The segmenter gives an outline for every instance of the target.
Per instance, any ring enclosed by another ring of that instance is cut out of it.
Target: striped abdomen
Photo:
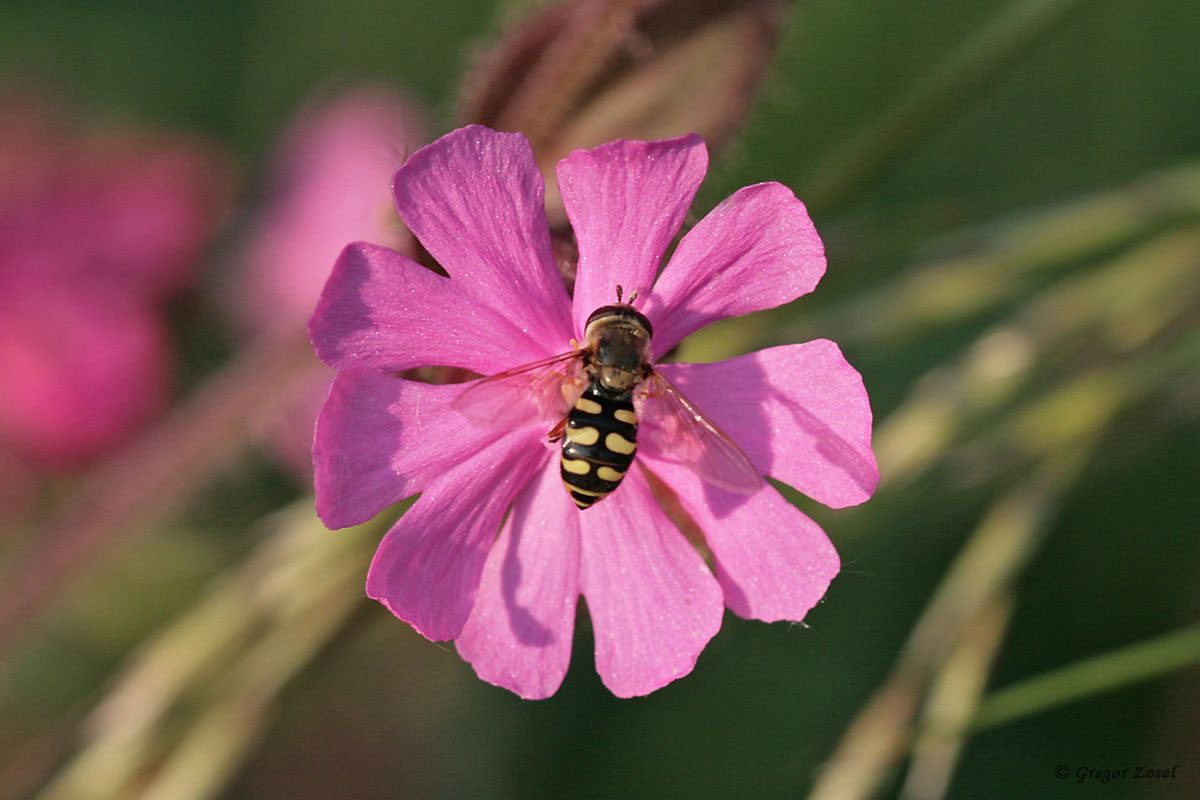
[[[567,490],[580,509],[586,509],[616,489],[633,461],[636,451],[637,423],[631,392],[617,399],[604,395],[594,382],[585,391],[568,414],[561,456],[561,474]]]

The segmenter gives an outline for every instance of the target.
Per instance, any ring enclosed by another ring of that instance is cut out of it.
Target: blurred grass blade
[[[986,696],[968,729],[976,732],[1028,717],[1081,699],[1161,676],[1175,670],[1200,664],[1200,623],[1159,637],[1070,665],[996,691]]]
[[[38,796],[43,800],[86,800],[91,798],[154,797],[197,800],[215,796],[246,757],[272,717],[281,690],[328,645],[366,603],[362,589],[366,563],[384,528],[396,516],[385,512],[369,523],[337,533],[328,532],[313,513],[310,496],[270,520],[273,531],[249,559],[220,578],[196,606],[136,653],[87,724],[83,747]]]
[[[1035,214],[1015,218],[961,238],[981,240],[968,254],[939,260],[913,268],[891,282],[791,327],[786,333],[799,339],[827,335],[843,343],[895,344],[955,324],[1008,303],[1039,284],[1080,264],[1129,246],[1160,230],[1200,219],[1200,163],[1187,163],[1120,188],[1096,194]]]
[[[887,108],[825,161],[822,170],[803,187],[801,194],[811,207],[825,211],[847,204],[866,185],[907,152],[938,131],[950,120],[962,112],[972,98],[982,94],[1012,66],[1083,4],[1086,0],[1021,0],[1011,4]]]
[[[975,713],[1011,620],[1014,603],[1011,592],[1002,592],[977,611],[961,638],[931,682],[918,733],[912,745],[912,761],[900,793],[901,800],[938,800],[946,796],[965,742],[964,728]]]
[[[973,429],[984,429],[983,437],[1035,460],[1060,446],[1091,435],[1132,398],[1152,390],[1160,381],[1144,374],[1160,362],[1158,337],[1168,336],[1194,314],[1200,300],[1200,228],[1170,232],[1122,254],[1107,263],[1060,282],[1031,299],[1006,320],[985,331],[961,357],[924,375],[908,398],[877,430],[876,449],[890,491],[912,484],[945,459],[947,448],[959,447]],[[1061,375],[1038,396],[1025,392],[1033,374],[1053,363]],[[1085,366],[1077,373],[1063,367],[1076,361]],[[1007,422],[996,416],[1006,412]]]
[[[1097,367],[1066,379],[1055,390],[1024,404],[958,449],[945,463],[960,476],[977,471],[977,465],[990,463],[992,473],[1044,458],[1052,458],[1060,451],[1098,436],[1123,413],[1152,397],[1189,381],[1200,371],[1200,330],[1190,330],[1157,351],[1147,349],[1129,354],[1116,364]],[[990,475],[980,474],[975,480],[986,479]],[[1175,324],[1187,324],[1177,317]]]
[[[914,627],[887,680],[872,695],[846,730],[832,755],[823,766],[809,798],[813,800],[852,800],[874,796],[912,745],[916,715],[938,673],[951,662],[956,651],[990,604],[1003,597],[1036,549],[1066,489],[1071,486],[1084,460],[1084,448],[1062,453],[994,503],[949,569]]]

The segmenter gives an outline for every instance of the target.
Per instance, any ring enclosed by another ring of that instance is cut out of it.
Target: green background
[[[860,509],[835,513],[798,500],[824,526],[842,554],[843,572],[803,625],[753,623],[729,616],[691,675],[641,700],[610,697],[593,672],[590,628],[581,614],[571,671],[554,699],[528,703],[478,680],[450,647],[431,644],[372,605],[283,691],[263,736],[228,780],[226,797],[800,797],[891,665],[945,570],[994,500],[1026,472],[1021,461],[985,447],[984,480],[972,479],[970,454],[939,459],[917,482],[882,494]],[[1200,156],[1200,14],[1188,0],[1143,5],[1109,0],[1084,3],[988,81],[930,108],[928,122],[863,181],[811,206],[829,253],[829,272],[818,292],[787,308],[695,343],[692,357],[723,358],[732,337],[751,346],[824,335],[841,340],[849,360],[862,371],[881,425],[906,402],[927,373],[962,356],[981,335],[1059,284],[1125,252],[1121,245],[1049,269],[975,312],[891,336],[855,335],[853,304],[921,265],[982,251],[1057,206],[1098,191],[1121,188]],[[438,132],[452,125],[456,84],[470,55],[498,30],[506,12],[489,2],[162,2],[8,2],[0,6],[0,81],[34,81],[64,94],[94,118],[201,132],[227,145],[243,173],[247,203],[274,137],[312,90],[365,77],[393,83],[430,107]],[[1096,434],[1085,465],[1054,508],[1043,543],[1017,581],[1012,619],[987,684],[995,688],[1195,622],[1200,605],[1199,391],[1195,377],[1168,369]],[[246,557],[264,535],[256,519],[302,494],[263,460],[248,458],[210,484],[184,517],[114,551],[69,588],[49,619],[27,637],[0,684],[0,742],[24,744],[43,734],[50,743],[27,769],[0,773],[24,792],[73,751],[75,722],[103,697],[111,676],[140,642],[188,608],[213,577]],[[1004,3],[822,0],[795,9],[769,80],[745,132],[715,165],[698,203],[705,209],[739,186],[768,178],[788,183],[803,199],[859,132],[877,130],[889,108],[923,82],[990,21],[1018,6]],[[949,792],[952,797],[1188,797],[1200,793],[1200,695],[1195,666],[987,730],[968,740]],[[180,303],[176,316],[187,382],[198,382],[234,348],[204,288]],[[1071,768],[1181,767],[1175,781],[1087,783],[1053,777],[1059,764]],[[1187,214],[1164,209],[1134,245],[1197,222],[1195,206]],[[1021,390],[1032,398],[1058,378],[1051,357]],[[1089,362],[1086,342],[1063,355],[1067,371]],[[883,796],[898,795],[900,770],[883,783]],[[982,437],[996,420],[982,416],[969,436]]]

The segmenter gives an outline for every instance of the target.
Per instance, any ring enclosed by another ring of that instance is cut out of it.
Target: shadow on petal
[[[791,414],[796,423],[817,441],[817,452],[831,464],[836,465],[868,496],[873,493],[879,481],[878,469],[874,462],[864,458],[855,450],[854,446],[839,435],[827,424],[819,419],[789,396],[773,390],[773,395]]]
[[[520,544],[530,529],[528,523],[532,507],[524,506],[513,510],[511,519],[512,531],[504,557],[501,573],[501,590],[510,626],[516,640],[528,646],[539,648],[555,642],[554,632],[535,617],[530,608],[522,605],[517,597],[518,588],[522,585],[522,578],[525,573],[520,554]]]

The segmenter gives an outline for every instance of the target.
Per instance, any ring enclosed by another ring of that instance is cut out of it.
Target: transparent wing
[[[731,491],[748,494],[757,490],[765,483],[763,477],[741,448],[714,422],[706,416],[672,384],[662,375],[654,372],[647,380],[646,398],[643,408],[648,421],[665,435],[661,456],[689,467],[704,480]]]
[[[484,426],[495,426],[498,421],[511,420],[518,421],[536,418],[548,420],[563,417],[584,389],[582,350],[573,350],[483,378],[473,383],[453,401],[452,407],[470,420]]]

